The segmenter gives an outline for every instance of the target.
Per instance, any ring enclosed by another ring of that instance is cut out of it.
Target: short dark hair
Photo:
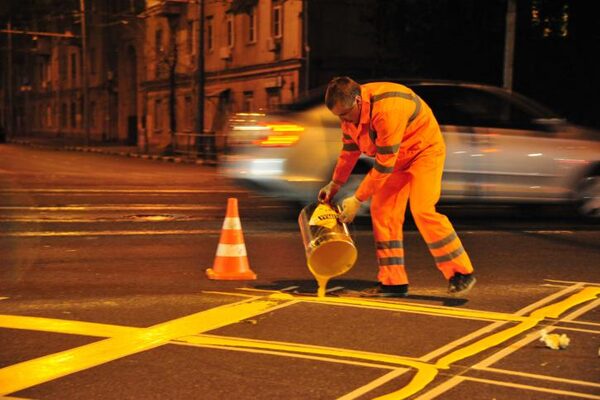
[[[325,102],[327,107],[331,110],[336,104],[341,102],[345,106],[351,106],[352,102],[354,101],[355,97],[361,94],[361,89],[359,84],[347,76],[340,77],[334,77],[328,84],[325,95]]]

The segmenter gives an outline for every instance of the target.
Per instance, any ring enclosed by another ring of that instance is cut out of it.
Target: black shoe
[[[456,273],[449,279],[448,293],[455,295],[463,295],[469,292],[472,288],[476,282],[476,280],[473,274],[466,274]]]
[[[366,289],[360,292],[360,297],[408,297],[408,284],[398,285],[387,285],[379,284],[378,286]]]

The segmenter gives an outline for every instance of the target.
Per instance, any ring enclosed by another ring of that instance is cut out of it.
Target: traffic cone
[[[207,277],[210,279],[221,280],[256,280],[256,274],[250,269],[243,237],[240,219],[239,219],[237,198],[228,198],[226,216],[224,221],[213,267],[206,270]]]

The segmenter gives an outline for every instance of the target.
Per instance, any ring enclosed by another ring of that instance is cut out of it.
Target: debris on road
[[[549,348],[554,350],[565,349],[570,343],[570,338],[565,334],[548,334],[546,329],[542,329],[540,332],[541,336],[539,340],[545,344]]]

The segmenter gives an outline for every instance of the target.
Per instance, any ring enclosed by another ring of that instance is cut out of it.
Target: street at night
[[[21,399],[163,399],[167,398],[238,399],[365,399],[369,398],[462,399],[538,399],[599,398],[600,296],[600,234],[597,223],[575,215],[566,207],[521,207],[445,204],[438,208],[450,217],[474,264],[478,282],[467,296],[455,298],[446,293],[447,286],[412,222],[405,225],[406,264],[411,277],[410,295],[403,299],[366,299],[349,294],[376,284],[376,263],[371,225],[365,216],[350,226],[360,256],[355,266],[346,274],[330,281],[326,298],[315,297],[316,283],[308,270],[297,221],[300,206],[255,194],[222,177],[217,167],[4,144],[0,146],[0,395]],[[209,280],[204,270],[213,266],[228,198],[237,198],[249,266],[258,279],[241,281]],[[539,340],[541,330],[571,338],[567,348],[554,351]]]

